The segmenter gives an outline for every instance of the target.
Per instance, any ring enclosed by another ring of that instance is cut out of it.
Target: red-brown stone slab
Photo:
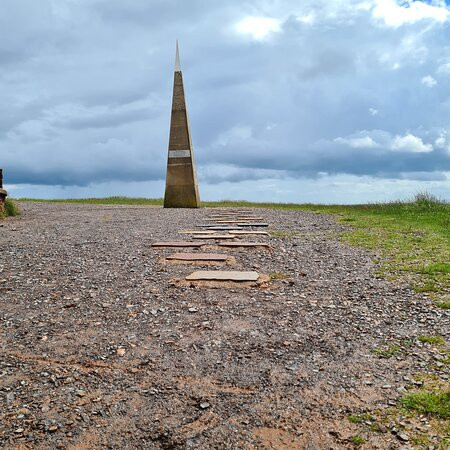
[[[213,230],[211,231],[209,230],[182,230],[177,232],[180,234],[188,234],[197,235],[212,234],[217,233]]]
[[[270,247],[269,244],[265,243],[255,242],[233,241],[234,242],[221,242],[218,244],[219,246],[228,247]]]
[[[200,247],[205,245],[208,243],[201,241],[203,242],[184,242],[180,241],[176,242],[167,241],[169,242],[156,242],[151,244],[152,247]]]
[[[168,256],[165,258],[171,260],[194,261],[225,261],[231,257],[225,254],[207,253],[189,253],[176,253]]]
[[[240,214],[236,215],[211,215],[207,216],[208,218],[213,219],[223,220],[241,218],[256,218],[259,216],[248,214]]]
[[[221,235],[217,234],[208,234],[204,235],[195,235],[191,237],[194,239],[219,239],[217,240],[232,239],[236,237],[236,236],[232,234]]]

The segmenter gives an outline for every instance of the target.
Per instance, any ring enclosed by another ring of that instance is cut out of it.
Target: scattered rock
[[[402,432],[401,432],[397,434],[398,439],[404,442],[408,442],[409,441],[409,437],[406,433]]]
[[[342,448],[349,426],[367,429],[378,423],[364,417],[361,424],[348,424],[348,415],[369,413],[372,406],[383,411],[408,389],[421,385],[412,381],[419,371],[444,379],[443,360],[430,351],[430,346],[413,344],[418,335],[445,335],[449,323],[444,313],[433,306],[432,299],[416,294],[404,284],[387,281],[378,276],[372,252],[349,246],[338,237],[346,228],[331,216],[299,211],[258,210],[258,214],[286,236],[251,234],[247,239],[270,245],[270,249],[259,251],[237,247],[220,247],[224,255],[235,257],[235,269],[287,275],[291,278],[248,289],[180,286],[169,281],[183,278],[191,272],[179,264],[161,264],[174,250],[150,247],[149,242],[175,240],[179,229],[192,228],[206,218],[204,209],[188,210],[102,205],[75,205],[51,203],[23,203],[23,216],[15,222],[21,233],[10,233],[8,224],[0,234],[0,287],[2,336],[0,366],[0,400],[3,418],[0,434],[0,448],[77,446],[110,448],[189,445],[193,448],[226,447],[234,448],[262,446],[261,439],[275,439],[274,446]],[[367,448],[389,448],[396,445],[410,447],[415,423],[402,418],[395,437],[381,424],[378,432],[365,435]],[[392,345],[401,345],[401,359],[376,357],[372,350],[385,349]],[[417,422],[434,443],[438,441],[429,422]],[[320,443],[297,442],[300,430]],[[209,241],[202,251],[212,254],[217,246]],[[211,265],[199,263],[191,270],[212,269]],[[199,249],[176,249],[199,254]]]
[[[12,392],[8,392],[6,395],[6,402],[8,406],[12,405],[15,399],[15,394]]]

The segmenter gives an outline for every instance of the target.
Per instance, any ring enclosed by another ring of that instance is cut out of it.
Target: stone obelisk
[[[174,81],[172,105],[167,168],[164,207],[169,208],[198,208],[200,203],[199,196],[195,165],[193,148],[184,91],[183,80],[180,63],[178,44],[177,41],[176,50],[176,55],[174,75]]]

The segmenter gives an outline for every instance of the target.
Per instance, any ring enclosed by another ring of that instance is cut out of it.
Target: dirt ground
[[[374,255],[339,242],[340,226],[331,216],[295,211],[256,210],[270,225],[269,231],[283,232],[273,236],[249,236],[244,239],[271,243],[272,249],[230,249],[208,246],[207,251],[227,253],[236,260],[232,270],[251,270],[281,278],[257,287],[199,288],[176,282],[198,268],[190,265],[161,264],[161,258],[175,251],[150,247],[152,241],[189,239],[177,232],[205,222],[211,210],[167,210],[157,207],[21,203],[22,216],[0,222],[0,448],[47,448],[90,449],[94,448],[205,449],[330,449],[353,448],[351,437],[358,433],[358,426],[347,421],[348,414],[387,408],[400,397],[406,379],[426,369],[434,356],[428,347],[417,345],[397,358],[379,359],[372,350],[405,339],[413,340],[419,335],[444,335],[450,327],[444,312],[431,306],[431,301],[404,285],[394,284],[377,277]],[[413,448],[410,444],[388,430],[372,434],[362,448]]]

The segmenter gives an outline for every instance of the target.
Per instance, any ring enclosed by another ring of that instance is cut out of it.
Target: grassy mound
[[[5,204],[5,212],[2,216],[0,213],[0,218],[12,216],[16,216],[20,214],[19,208],[17,206],[12,200],[8,199],[6,199]]]
[[[420,392],[407,395],[401,399],[401,405],[408,410],[417,412],[424,415],[428,415],[443,419],[450,419],[450,390],[437,392]]]
[[[138,205],[163,206],[163,199],[141,198],[126,197],[118,196],[111,196],[113,197],[97,198],[83,198],[61,199],[42,199],[22,198],[16,199],[19,201],[44,202],[62,203],[85,204],[113,205]]]

